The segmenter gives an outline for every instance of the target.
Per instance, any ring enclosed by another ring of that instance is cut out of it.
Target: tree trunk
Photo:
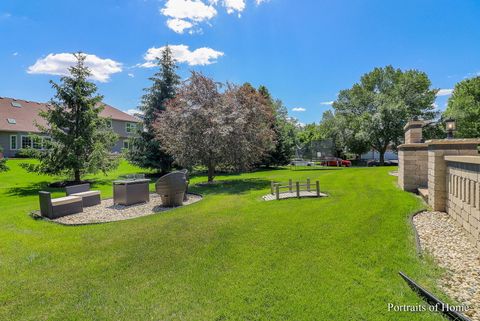
[[[74,171],[74,181],[77,182],[81,182],[81,177],[80,170],[76,169]]]
[[[213,180],[215,176],[215,167],[212,165],[208,165],[208,182],[213,182]]]
[[[379,158],[380,166],[384,166],[384,164],[385,158],[384,160],[385,155],[385,151],[384,150],[380,150],[382,151],[379,151]]]

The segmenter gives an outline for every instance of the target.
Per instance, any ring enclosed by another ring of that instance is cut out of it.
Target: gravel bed
[[[465,314],[473,320],[480,321],[480,257],[479,252],[463,230],[448,214],[441,212],[422,212],[414,217],[413,221],[419,235],[421,248],[431,254],[438,265],[445,269],[446,273],[442,277],[439,282],[440,288],[449,296],[461,304],[469,307]]]
[[[162,207],[161,197],[157,194],[153,193],[150,196],[150,202],[137,204],[129,206],[117,205],[113,205],[113,198],[102,200],[101,204],[90,207],[85,207],[82,213],[64,216],[53,220],[54,221],[63,224],[69,225],[88,224],[109,222],[125,220],[143,216],[151,215],[160,212],[171,210],[171,207]],[[188,194],[188,200],[184,202],[184,206],[198,202],[203,198],[199,195],[193,194]]]

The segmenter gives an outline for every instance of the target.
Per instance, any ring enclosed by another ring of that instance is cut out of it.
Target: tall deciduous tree
[[[219,92],[219,84],[197,72],[192,72],[191,77],[179,89],[176,97],[168,101],[166,110],[159,115],[156,124],[158,138],[163,148],[172,155],[176,163],[182,166],[189,167],[200,165],[205,166],[208,171],[208,182],[213,181],[217,169],[227,169],[244,170],[258,162],[273,145],[273,133],[271,126],[273,116],[270,107],[262,95],[249,85],[237,86],[227,83],[225,92]]]
[[[162,56],[156,60],[159,69],[150,79],[153,85],[149,88],[146,88],[139,108],[144,114],[144,127],[132,141],[132,148],[127,151],[127,158],[133,163],[141,167],[148,168],[164,172],[170,170],[174,159],[161,148],[160,143],[155,137],[155,131],[154,126],[159,115],[165,110],[167,101],[175,97],[176,91],[180,83],[180,78],[176,72],[177,67],[171,51],[167,45],[162,52]]]
[[[448,106],[444,114],[444,117],[451,117],[457,120],[457,129],[456,136],[463,138],[475,138],[480,137],[480,76],[461,81],[456,85],[452,95],[448,102]]]
[[[376,68],[372,71],[362,76],[361,80],[350,89],[342,90],[333,105],[336,115],[343,118],[352,125],[352,132],[357,132],[356,138],[360,138],[380,153],[380,163],[384,163],[384,155],[390,144],[398,145],[403,137],[403,127],[409,119],[419,117],[428,120],[433,118],[435,114],[433,105],[437,90],[430,89],[431,83],[428,77],[425,73],[415,70],[404,71],[388,66],[384,68]]]
[[[105,173],[118,165],[118,160],[109,156],[118,136],[109,128],[107,119],[101,118],[100,114],[104,107],[101,102],[103,97],[97,94],[97,85],[87,80],[91,74],[85,63],[86,56],[81,53],[74,54],[77,60],[76,65],[69,68],[69,75],[62,77],[60,84],[50,81],[56,92],[54,98],[50,101],[48,109],[41,112],[40,116],[46,120],[47,126],[37,126],[44,134],[52,139],[48,142],[45,150],[36,152],[32,155],[39,159],[40,163],[24,165],[28,170],[51,175],[68,174],[72,176],[76,182],[81,181],[82,175],[101,171]]]

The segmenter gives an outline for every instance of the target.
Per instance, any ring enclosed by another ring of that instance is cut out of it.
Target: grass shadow
[[[334,170],[335,171],[345,169],[344,167],[323,167],[319,168],[311,167],[306,167],[304,168],[291,168],[290,170],[294,172],[301,171],[330,171]]]
[[[269,180],[251,178],[253,179],[227,180],[221,180],[217,181],[212,184],[204,184],[198,185],[190,184],[189,190],[203,195],[226,194],[242,194],[247,192],[261,190],[269,188],[271,184]]]
[[[12,196],[17,196],[22,197],[38,195],[39,190],[40,191],[57,192],[63,190],[60,188],[50,187],[48,181],[41,181],[43,182],[39,182],[31,184],[27,186],[15,187],[9,188],[6,193],[7,195]]]

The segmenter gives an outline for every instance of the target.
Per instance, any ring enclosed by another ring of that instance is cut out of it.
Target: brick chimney
[[[405,136],[405,144],[421,143],[423,142],[422,129],[423,125],[424,127],[424,121],[418,120],[411,120],[406,124],[404,128]]]

